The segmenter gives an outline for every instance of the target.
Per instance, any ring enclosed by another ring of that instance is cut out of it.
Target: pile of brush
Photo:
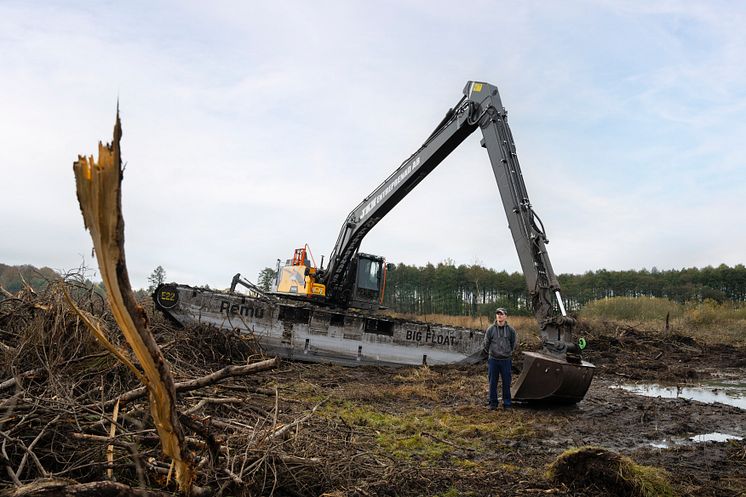
[[[125,365],[97,341],[82,320],[92,320],[114,346],[128,350],[100,290],[76,277],[52,283],[44,291],[36,292],[29,287],[16,294],[5,294],[0,306],[0,490],[7,495],[156,495],[175,490],[172,461],[164,456],[149,407],[146,389]],[[344,453],[349,444],[331,436],[314,413],[320,404],[280,409],[287,403],[270,384],[272,377],[259,372],[281,367],[279,360],[264,358],[252,338],[203,326],[181,329],[150,313],[150,327],[175,379],[178,402],[178,416],[185,433],[193,479],[187,493],[194,495],[266,495],[280,488],[287,494],[308,495],[345,485],[341,479],[361,476],[346,457],[333,461],[317,457],[326,453]],[[73,304],[84,313],[75,312]]]

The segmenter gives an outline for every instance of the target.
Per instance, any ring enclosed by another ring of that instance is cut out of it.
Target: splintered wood
[[[182,429],[177,416],[174,380],[169,367],[149,330],[145,312],[137,303],[129,281],[124,252],[124,222],[121,210],[121,183],[123,176],[120,150],[121,124],[118,113],[112,143],[104,145],[99,141],[98,163],[92,157],[79,156],[73,167],[76,181],[77,195],[86,228],[91,234],[100,271],[115,319],[143,369],[145,386],[148,391],[152,416],[161,441],[164,453],[173,459],[178,483],[180,490],[188,493],[191,487],[193,472]]]

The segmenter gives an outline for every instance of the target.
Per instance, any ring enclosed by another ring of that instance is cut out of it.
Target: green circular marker
[[[585,338],[581,337],[578,341],[578,345],[581,350],[585,349],[587,345]]]

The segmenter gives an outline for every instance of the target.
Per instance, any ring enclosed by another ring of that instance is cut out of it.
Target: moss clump
[[[638,465],[632,459],[599,447],[584,447],[566,450],[549,466],[547,478],[562,483],[573,489],[581,490],[590,487],[594,487],[603,490],[608,495],[630,497],[673,497],[677,495],[670,483],[666,472],[659,468]]]

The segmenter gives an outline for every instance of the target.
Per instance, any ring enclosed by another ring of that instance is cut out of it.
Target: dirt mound
[[[707,378],[711,373],[731,368],[742,368],[746,363],[744,348],[730,344],[698,339],[682,334],[632,326],[613,322],[594,322],[580,321],[576,332],[587,340],[588,346],[584,351],[584,359],[597,366],[597,374],[606,373],[636,381],[652,381],[668,383],[683,383]]]
[[[599,447],[584,447],[577,449],[571,449],[561,454],[550,467],[549,472],[551,479],[566,485],[574,490],[583,491],[591,490],[611,496],[628,497],[659,497],[675,495],[664,472],[660,469],[638,465],[629,458]]]

